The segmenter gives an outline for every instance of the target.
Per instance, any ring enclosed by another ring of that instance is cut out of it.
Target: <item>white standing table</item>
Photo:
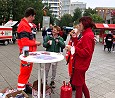
[[[32,63],[30,62],[35,63],[39,63],[38,68],[38,98],[40,98],[41,90],[41,65],[42,63],[49,63],[58,62],[64,59],[64,56],[62,54],[53,52],[39,51],[35,52],[29,52],[29,56],[25,57],[24,56],[22,53],[19,57],[20,59],[29,63]],[[45,68],[45,64],[44,64],[43,73],[43,98],[45,98],[45,94],[46,84],[46,79]]]

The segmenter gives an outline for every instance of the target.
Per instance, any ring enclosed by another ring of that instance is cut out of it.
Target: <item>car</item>
[[[73,31],[73,27],[63,26],[64,35],[63,36],[65,42],[69,33],[69,31],[70,33],[72,29]]]

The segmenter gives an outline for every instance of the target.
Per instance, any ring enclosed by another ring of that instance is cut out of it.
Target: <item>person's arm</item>
[[[22,32],[18,34],[18,38],[20,39],[22,47],[23,46],[31,46],[40,45],[41,43],[35,40],[29,33],[24,31],[25,32]]]
[[[71,52],[70,51],[66,51],[66,56],[65,56],[67,64],[66,62],[66,65],[69,63],[70,59]],[[72,43],[71,38],[68,43],[68,45],[70,45],[71,47]]]
[[[74,55],[79,55],[80,57],[88,57],[92,55],[94,49],[95,42],[93,36],[84,36],[84,37],[81,42],[80,42],[75,46],[75,54]],[[79,44],[81,44],[79,45]],[[81,45],[81,46],[80,46]]]
[[[36,44],[35,40],[29,40],[29,38],[21,38],[21,42],[23,46],[32,46],[36,45]]]
[[[46,36],[46,37],[43,43],[43,47],[47,48],[48,47],[50,46],[49,41],[49,36]]]
[[[74,44],[74,46],[76,46],[78,42],[78,37],[72,37],[72,41]]]
[[[65,50],[68,51],[74,51],[71,49],[75,48],[75,46],[76,46],[78,42],[78,38],[76,37],[71,37],[71,43],[69,40],[69,44],[65,46]],[[73,45],[71,44],[74,43]],[[74,50],[75,50],[76,49],[74,49]]]
[[[19,26],[17,30],[18,34],[17,33],[18,38],[20,41],[22,46],[34,46],[39,44],[40,46],[40,42],[38,42],[33,38],[32,33],[28,30],[30,29],[27,29],[25,25],[21,22],[21,24],[19,24]]]
[[[58,40],[57,43],[61,46],[59,47],[65,48],[65,44],[63,38],[60,37],[56,40]]]

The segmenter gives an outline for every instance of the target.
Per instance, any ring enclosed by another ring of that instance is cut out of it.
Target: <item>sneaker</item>
[[[24,91],[23,89],[24,92],[28,94],[32,94],[32,87],[30,85],[26,84],[26,87]]]
[[[53,88],[57,87],[56,86],[54,81],[51,81],[50,86]]]

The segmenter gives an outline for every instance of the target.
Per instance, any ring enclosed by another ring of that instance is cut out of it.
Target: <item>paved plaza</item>
[[[115,52],[108,53],[106,49],[106,51],[103,51],[103,45],[99,43],[97,43],[95,47],[95,49],[93,57],[89,70],[87,71],[86,78],[86,82],[89,88],[91,96],[91,98],[115,98]],[[19,57],[19,52],[17,44],[12,44],[12,43],[4,47],[1,43],[0,46],[0,90],[1,90],[7,87],[14,88],[16,88],[17,83],[17,79],[19,72],[19,66],[20,62]],[[56,80],[56,87],[54,90],[54,94],[52,94],[52,98],[60,98],[60,88],[62,85],[63,81],[69,82],[69,79],[66,62],[64,58],[64,60],[59,62],[58,64]],[[33,83],[36,79],[37,81],[38,74],[37,76],[38,70],[38,64],[34,64],[34,65],[31,76],[29,80],[30,83]],[[42,38],[41,33],[40,31],[37,35],[37,40],[41,42],[42,42]],[[39,49],[37,50],[46,50],[41,46],[37,48]],[[48,83],[50,83],[51,71],[49,75],[49,79]],[[73,97],[71,98],[74,98],[75,91],[74,93],[73,91]],[[65,55],[65,49],[63,54]],[[68,39],[66,42],[67,43]],[[69,37],[68,38],[69,40]]]

